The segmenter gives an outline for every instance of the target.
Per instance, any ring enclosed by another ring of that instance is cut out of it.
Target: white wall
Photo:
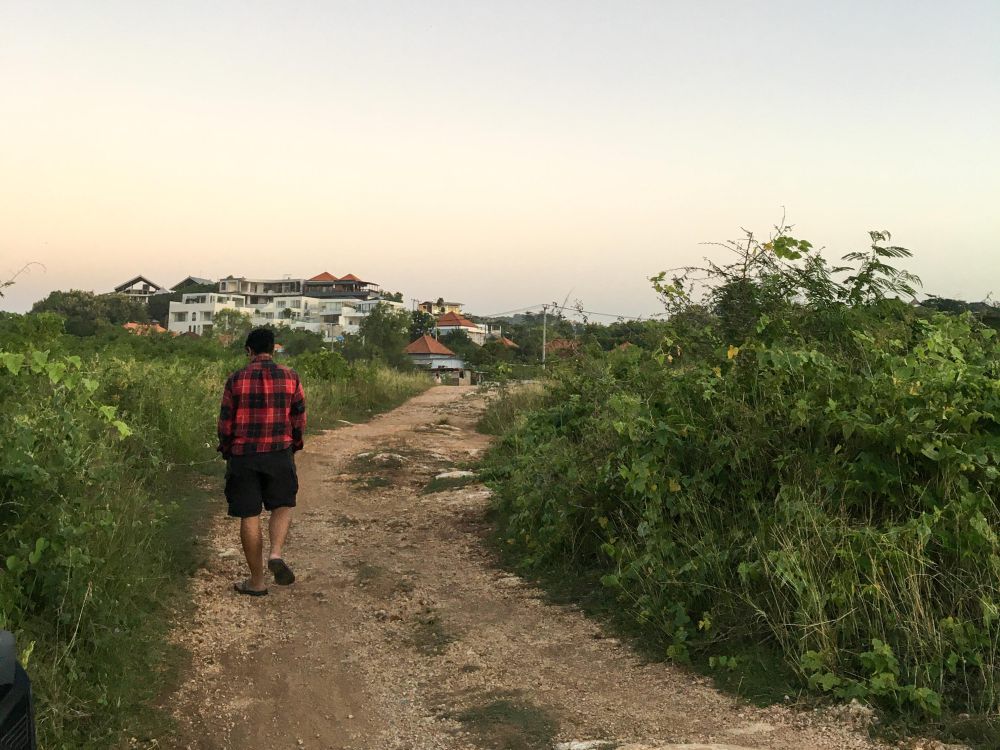
[[[485,343],[486,331],[481,327],[472,328],[461,326],[437,326],[436,329],[440,337],[456,331],[464,331],[469,337],[472,342],[481,346]]]
[[[443,355],[421,354],[410,354],[409,357],[414,366],[424,368],[437,369],[441,368],[452,369],[464,369],[465,366],[463,361],[457,357]]]
[[[225,309],[237,309],[245,312],[244,297],[208,292],[187,294],[183,295],[182,301],[170,301],[167,325],[168,331],[178,334],[188,332],[203,335],[210,332],[216,313]]]
[[[209,332],[215,315],[223,309],[236,309],[250,315],[253,326],[274,325],[312,331],[322,336],[327,341],[332,341],[343,334],[359,334],[361,321],[379,303],[387,304],[395,309],[405,309],[405,304],[391,301],[341,299],[335,300],[295,295],[281,295],[251,305],[243,294],[215,292],[185,294],[180,302],[171,301],[166,328],[173,333],[191,332],[203,335]],[[242,287],[255,283],[244,280],[222,280],[219,288]],[[283,317],[286,310],[293,311],[292,317]],[[246,293],[253,294],[252,288]]]

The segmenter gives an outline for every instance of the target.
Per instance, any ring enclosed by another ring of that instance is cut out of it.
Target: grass
[[[353,480],[353,484],[365,490],[371,490],[389,486],[392,486],[392,481],[386,477],[378,476],[370,476]]]
[[[523,577],[540,588],[549,603],[561,606],[575,605],[589,618],[601,624],[610,635],[624,641],[642,657],[651,662],[665,662],[669,640],[652,638],[648,630],[640,628],[611,591],[600,582],[601,573],[574,566],[553,566],[548,568],[528,570],[518,563],[518,556],[498,535],[494,535],[492,544],[504,568]],[[712,679],[715,686],[758,706],[766,706],[784,702],[785,696],[800,696],[801,685],[796,676],[783,661],[780,652],[763,644],[735,644],[729,655],[739,660],[740,670],[734,671],[712,667],[707,656],[696,654],[689,665],[695,671]]]
[[[98,402],[113,403],[135,434],[125,444],[90,448],[90,464],[97,479],[44,511],[56,524],[60,512],[74,528],[64,533],[73,541],[59,544],[69,563],[60,583],[55,574],[60,563],[44,555],[37,569],[74,598],[41,597],[30,589],[16,595],[32,601],[34,612],[16,606],[0,615],[18,633],[21,649],[34,648],[28,666],[36,692],[40,744],[46,748],[118,748],[121,736],[163,742],[173,735],[172,721],[165,710],[155,710],[189,668],[188,653],[167,638],[173,625],[187,621],[191,604],[187,581],[204,563],[201,540],[208,519],[224,511],[221,492],[223,464],[214,451],[213,433],[221,383],[229,367],[225,362],[202,366],[122,359],[104,363]],[[426,378],[370,369],[364,381],[307,384],[311,431],[335,425],[341,417],[365,418],[395,407],[427,386]],[[24,531],[21,538],[59,538],[37,520],[38,530]],[[371,488],[388,480],[371,476],[366,483]],[[80,438],[80,451],[89,450],[84,437]],[[207,470],[198,474],[191,465]]]
[[[434,478],[421,490],[421,494],[430,494],[452,490],[473,484],[479,483],[480,479],[476,476],[469,476],[465,477]]]
[[[143,626],[146,632],[138,636],[142,641],[158,644],[150,660],[158,665],[156,681],[149,681],[149,675],[135,670],[122,672],[120,686],[123,693],[140,698],[129,713],[133,717],[123,732],[143,742],[170,737],[174,730],[173,720],[166,711],[152,710],[162,696],[177,688],[190,664],[189,654],[182,646],[170,642],[168,635],[170,622],[186,621],[193,609],[186,582],[207,560],[199,531],[206,519],[218,511],[219,498],[211,484],[222,481],[222,464],[203,472],[185,472],[169,485],[173,498],[168,506],[163,538],[168,554],[163,587],[160,592],[165,608],[172,612],[170,617],[146,619]]]
[[[40,746],[63,749],[120,747],[131,737],[166,736],[170,725],[165,713],[152,711],[184,670],[186,654],[167,640],[169,629],[189,618],[189,577],[202,565],[201,536],[208,519],[226,509],[221,499],[222,462],[213,448],[222,385],[229,373],[246,364],[246,359],[206,342],[194,349],[172,340],[148,340],[130,336],[81,339],[64,335],[58,317],[0,315],[0,347],[5,373],[0,380],[0,614],[0,626],[13,631],[34,686]],[[355,364],[333,379],[304,378],[309,412],[308,434],[348,418],[358,421],[394,407],[431,385],[425,374],[395,372],[373,364]]]
[[[426,374],[400,372],[383,368],[358,368],[354,377],[330,382],[303,380],[311,429],[332,429],[343,426],[338,420],[344,420],[354,423],[364,422],[376,415],[397,407],[409,399],[429,388],[432,383]]]
[[[558,723],[549,711],[535,705],[516,695],[498,695],[488,702],[465,709],[453,717],[463,725],[464,729],[475,737],[478,745],[491,750],[550,750],[558,730]]]
[[[89,661],[93,685],[81,685],[81,676],[65,669],[42,630],[35,628],[36,648],[28,667],[36,693],[40,747],[95,748],[119,747],[117,737],[134,737],[143,742],[172,737],[175,726],[167,711],[155,710],[163,695],[178,687],[190,662],[188,651],[168,638],[173,623],[188,620],[193,609],[186,582],[203,564],[206,557],[197,531],[218,510],[219,498],[212,485],[221,482],[221,466],[213,466],[208,472],[181,471],[151,486],[151,496],[133,487],[133,494],[119,498],[118,512],[124,513],[127,507],[144,508],[158,496],[163,498],[164,513],[157,536],[146,537],[146,559],[124,560],[118,569],[114,560],[123,550],[106,549],[110,564],[101,571],[104,580],[91,579],[95,596],[119,601],[125,611],[114,618],[115,626],[105,626],[99,637],[77,642]],[[85,607],[76,615],[80,633],[95,629],[87,621],[99,617]],[[70,662],[77,670],[85,664],[78,655]],[[124,531],[118,544],[133,544]],[[120,515],[120,529],[128,529],[128,520]]]
[[[513,428],[521,417],[541,403],[545,394],[544,386],[536,383],[526,384],[505,385],[489,396],[487,406],[477,424],[477,429],[481,434],[501,435]]]

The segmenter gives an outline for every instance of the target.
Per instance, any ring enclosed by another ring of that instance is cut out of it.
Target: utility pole
[[[543,338],[542,361],[543,369],[545,368],[546,360],[547,336],[547,311],[548,305],[543,305]]]

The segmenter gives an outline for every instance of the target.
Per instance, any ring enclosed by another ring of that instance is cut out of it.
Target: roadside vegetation
[[[768,243],[746,238],[726,245],[732,261],[663,274],[651,280],[666,305],[667,319],[636,332],[631,346],[609,349],[591,341],[549,370],[544,397],[525,413],[514,403],[492,405],[483,428],[503,433],[488,456],[485,472],[495,490],[500,542],[525,571],[599,582],[647,648],[679,661],[695,660],[738,681],[769,659],[806,690],[844,700],[857,699],[926,724],[995,715],[1000,708],[1000,357],[996,331],[975,312],[948,312],[908,303],[920,281],[897,267],[911,253],[890,244],[888,233],[872,232],[870,247],[833,268],[806,242],[779,228]]]
[[[218,404],[224,377],[246,361],[235,349],[205,340],[128,334],[106,321],[91,328],[82,313],[67,336],[66,319],[50,312],[22,315],[0,314],[0,628],[13,630],[36,691],[40,746],[48,748],[105,748],[122,746],[122,737],[142,736],[151,704],[168,679],[173,657],[165,639],[171,614],[182,604],[185,578],[197,566],[197,528],[224,507],[220,492],[222,463],[215,451]],[[429,386],[428,378],[363,361],[349,364],[336,352],[314,350],[286,360],[301,372],[307,395],[310,430],[336,426],[339,420],[358,421],[399,404]]]

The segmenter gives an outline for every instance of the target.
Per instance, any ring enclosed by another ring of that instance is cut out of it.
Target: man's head
[[[265,328],[259,328],[251,331],[248,335],[245,344],[247,351],[251,356],[261,354],[273,354],[275,343],[274,334],[272,330]]]

